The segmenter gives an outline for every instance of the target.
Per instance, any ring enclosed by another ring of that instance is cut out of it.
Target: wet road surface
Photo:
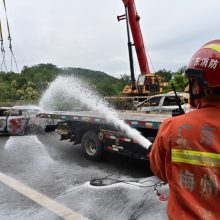
[[[52,219],[71,219],[56,213],[57,206],[49,204],[52,208],[41,203],[48,199],[55,201],[62,206],[61,212],[71,210],[89,219],[100,220],[112,220],[117,219],[121,220],[150,219],[166,219],[166,203],[159,200],[152,186],[157,180],[154,177],[146,178],[152,175],[149,169],[149,164],[146,162],[116,155],[108,155],[103,162],[95,162],[87,160],[83,155],[79,145],[73,146],[67,141],[59,141],[59,136],[53,132],[35,136],[0,137],[0,175],[0,193],[0,220],[5,219]],[[106,178],[101,181],[103,186],[94,186],[90,184],[91,180],[97,179],[100,184],[100,178]],[[9,186],[7,177],[13,178],[12,183],[15,185]],[[42,196],[38,196],[36,201],[32,200],[36,193],[41,193]],[[21,194],[20,188],[29,194]],[[18,184],[20,183],[24,184],[24,189]],[[3,183],[4,174],[7,182]],[[30,187],[30,193],[25,187]]]

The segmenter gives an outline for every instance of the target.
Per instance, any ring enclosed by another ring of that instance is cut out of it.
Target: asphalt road
[[[100,162],[95,162],[87,160],[83,155],[79,145],[73,146],[67,141],[59,141],[59,136],[54,133],[47,133],[36,136],[26,136],[0,137],[0,220],[5,219],[9,220],[14,219],[20,220],[29,219],[33,220],[42,219],[50,220],[57,219],[74,219],[73,216],[76,212],[89,219],[96,220],[108,220],[162,219],[166,219],[166,202],[160,201],[154,189],[153,184],[158,181],[152,175],[149,169],[149,164],[146,162],[116,155],[107,155],[104,161]],[[162,186],[159,190],[167,190],[166,186]],[[94,186],[94,184],[100,184],[103,186]]]

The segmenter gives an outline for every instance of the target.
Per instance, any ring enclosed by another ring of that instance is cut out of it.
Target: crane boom
[[[145,50],[144,43],[140,26],[139,22],[140,18],[140,17],[137,12],[135,5],[134,0],[122,0],[127,10],[128,14],[129,21],[130,27],[132,33],[134,44],[136,51],[138,61],[140,69],[141,74],[149,74],[150,72],[147,57]]]
[[[137,12],[135,4],[135,0],[122,0],[125,7],[125,14],[118,17],[118,21],[126,19],[127,30],[128,40],[128,48],[130,64],[131,76],[131,81],[130,85],[126,85],[123,90],[123,94],[131,96],[142,96],[151,95],[163,92],[163,88],[164,84],[162,79],[154,74],[150,73],[150,69],[148,64],[147,55],[145,50],[144,43],[140,26],[139,21],[140,21],[140,17]],[[134,73],[133,61],[132,50],[132,46],[134,46],[136,50],[136,53],[140,70],[140,73],[137,80],[135,80]],[[130,38],[130,29],[133,37],[133,43],[131,43]]]

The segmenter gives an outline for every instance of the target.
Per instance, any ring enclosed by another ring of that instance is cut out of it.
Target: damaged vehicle
[[[150,112],[157,113],[172,113],[173,110],[178,109],[178,105],[176,96],[172,93],[167,93],[165,94],[160,94],[152,96],[140,103],[136,106],[137,110],[138,111],[146,113],[152,113]],[[187,93],[177,93],[178,96],[180,100],[180,103],[185,112],[191,111],[190,110],[190,105],[188,104],[189,96]]]
[[[33,106],[15,106],[13,107],[0,107],[0,134],[3,135],[16,135],[35,134],[44,133],[45,131],[54,130],[55,130],[57,122],[57,120],[51,119],[43,119],[35,116],[40,112],[40,108]]]

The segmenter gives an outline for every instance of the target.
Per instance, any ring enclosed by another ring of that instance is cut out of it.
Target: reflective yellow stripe
[[[214,153],[204,152],[188,150],[176,149],[172,149],[172,162],[179,162],[191,164],[198,165],[214,167],[220,167],[220,154]]]
[[[216,44],[208,44],[210,45],[206,45],[202,48],[204,48],[212,49],[218,52],[219,54],[220,52],[220,45]]]

